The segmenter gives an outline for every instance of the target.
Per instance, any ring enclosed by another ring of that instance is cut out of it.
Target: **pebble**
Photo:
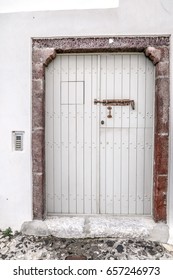
[[[149,241],[137,238],[132,239],[110,238],[99,238],[69,239],[55,237],[51,236],[43,237],[31,236],[23,235],[19,232],[15,234],[10,237],[4,237],[2,231],[0,231],[0,260],[55,260],[53,259],[61,260],[65,260],[69,256],[74,255],[81,256],[85,256],[89,260],[162,260],[169,259],[173,260],[173,252],[168,245],[166,246],[161,244],[157,242]]]
[[[124,250],[124,249],[122,245],[118,245],[116,248],[118,252],[118,253],[122,253]]]
[[[108,247],[113,247],[114,243],[114,241],[108,240],[106,243]]]

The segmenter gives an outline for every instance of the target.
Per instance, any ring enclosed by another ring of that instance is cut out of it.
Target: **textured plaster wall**
[[[169,0],[120,0],[120,8],[103,10],[61,11],[0,14],[0,110],[0,184],[0,228],[4,228],[8,226],[19,229],[23,221],[32,219],[32,193],[31,140],[31,37],[50,37],[97,36],[136,35],[150,35],[173,34],[173,3]],[[12,151],[12,130],[24,130],[24,152],[16,152]],[[172,153],[170,153],[170,161],[169,170],[170,172],[168,206],[168,223],[173,226],[173,211],[171,211],[171,197],[173,197],[173,190],[172,173],[173,175]],[[173,133],[171,128],[171,132],[170,152],[172,148]],[[171,78],[172,76],[173,64],[171,61],[170,68]],[[171,82],[171,105],[172,101],[173,88]],[[171,111],[170,127],[172,127],[172,108]],[[171,57],[172,55],[173,47],[171,47]]]

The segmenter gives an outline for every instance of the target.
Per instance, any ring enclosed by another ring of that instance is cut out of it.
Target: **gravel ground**
[[[158,242],[148,241],[141,239],[128,239],[106,238],[98,238],[90,239],[92,238],[78,239],[64,239],[51,236],[45,237],[40,237],[23,235],[20,233],[16,233],[10,237],[8,236],[5,237],[0,230],[0,259],[7,260],[56,260],[63,260],[70,256],[85,256],[89,260],[154,260],[173,259],[173,252],[170,250],[166,250],[164,246]]]

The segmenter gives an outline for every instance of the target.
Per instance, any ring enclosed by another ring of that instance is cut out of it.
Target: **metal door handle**
[[[132,109],[135,110],[135,102],[134,100],[126,99],[106,99],[100,100],[94,99],[94,104],[97,105],[98,103],[103,105],[104,106],[126,106],[131,105]]]
[[[107,107],[107,108],[109,111],[107,117],[108,118],[112,118],[112,114],[111,113],[112,107]]]

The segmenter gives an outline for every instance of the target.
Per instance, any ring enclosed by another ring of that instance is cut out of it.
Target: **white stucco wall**
[[[73,9],[71,10],[78,9],[86,9],[110,8],[114,8],[118,7],[119,3],[119,0],[90,0],[86,1],[80,0],[50,0],[20,0],[0,0],[0,12],[10,12],[33,11],[54,10],[66,10]]]
[[[18,13],[10,13],[0,14],[0,136],[0,228],[5,228],[10,226],[14,229],[20,229],[21,224],[25,221],[32,219],[32,178],[31,155],[31,37],[96,36],[129,35],[152,35],[173,34],[173,0],[120,0],[119,8],[103,10],[50,11]],[[168,207],[169,211],[168,223],[172,228],[170,239],[173,243],[173,207],[171,204],[171,197],[173,197],[173,163],[172,152],[170,152],[170,160],[169,171],[170,171]],[[12,130],[25,131],[24,140],[24,152],[14,152],[12,149]],[[173,119],[173,106],[171,106],[170,126],[171,132],[170,151],[172,150],[173,140],[173,133],[172,129]],[[172,105],[173,86],[171,81],[171,103]],[[171,61],[171,78],[173,71],[173,64]],[[171,56],[173,52],[173,44],[171,44]]]

